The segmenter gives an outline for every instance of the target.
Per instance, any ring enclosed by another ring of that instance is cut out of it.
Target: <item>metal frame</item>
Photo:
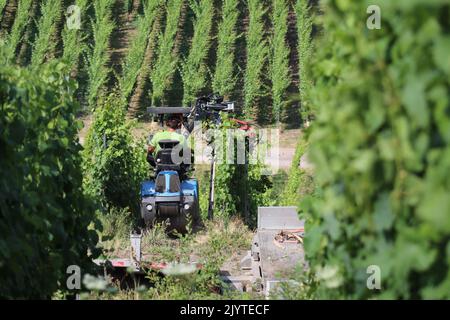
[[[148,113],[153,114],[159,115],[163,114],[189,114],[191,111],[191,109],[186,107],[148,107],[147,110]]]

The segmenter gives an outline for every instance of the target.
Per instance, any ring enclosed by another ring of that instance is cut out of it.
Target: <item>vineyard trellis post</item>
[[[210,183],[209,193],[208,214],[208,218],[209,220],[213,220],[214,216],[213,209],[214,211],[214,190],[215,176],[216,168],[215,155],[215,151],[213,147],[212,150],[211,154]]]

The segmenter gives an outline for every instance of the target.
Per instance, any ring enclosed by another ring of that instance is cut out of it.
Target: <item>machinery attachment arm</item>
[[[194,122],[208,119],[217,124],[221,124],[221,119],[220,112],[234,112],[234,102],[224,101],[222,96],[214,94],[200,97],[196,99],[195,103],[191,108],[187,107],[151,107],[147,108],[147,112],[158,117],[162,123],[164,115],[171,114],[178,114],[182,117],[185,128],[191,133],[194,128]]]

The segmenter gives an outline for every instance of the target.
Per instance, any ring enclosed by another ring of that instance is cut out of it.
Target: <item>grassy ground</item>
[[[206,221],[203,229],[196,233],[190,233],[176,238],[170,237],[165,233],[163,224],[159,224],[144,232],[142,243],[143,260],[147,262],[183,263],[194,262],[202,266],[199,270],[188,270],[189,273],[165,276],[154,271],[149,272],[146,276],[130,288],[125,288],[116,281],[108,284],[100,290],[94,290],[89,293],[82,294],[82,299],[220,299],[251,298],[250,293],[243,294],[229,290],[223,290],[224,286],[219,277],[219,271],[225,262],[229,263],[230,252],[239,252],[250,248],[253,233],[238,219]],[[123,219],[115,219],[116,223],[111,223],[114,219],[109,218],[103,235],[113,238],[102,243],[109,257],[129,257],[129,241],[126,235],[129,230]]]

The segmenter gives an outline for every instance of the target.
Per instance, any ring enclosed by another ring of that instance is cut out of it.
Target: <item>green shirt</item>
[[[186,140],[183,135],[173,131],[163,131],[155,134],[152,138],[149,145],[155,148],[154,152],[155,156],[159,151],[162,148],[158,145],[161,140],[172,140],[179,141],[181,146],[182,145],[184,146],[185,142],[186,144]]]

